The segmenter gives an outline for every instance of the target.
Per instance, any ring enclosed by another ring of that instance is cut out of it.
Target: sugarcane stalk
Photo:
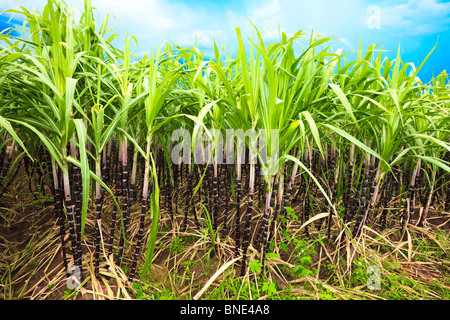
[[[298,164],[294,162],[294,166],[292,170],[292,173],[289,180],[287,179],[284,180],[289,182],[288,183],[287,190],[285,194],[284,200],[283,207],[280,213],[281,218],[282,217],[286,214],[287,210],[287,208],[289,205],[290,198],[292,194],[292,190],[294,185],[295,185],[295,180],[298,168]]]
[[[330,207],[329,206],[329,211],[330,213],[327,218],[327,235],[328,239],[330,238],[331,230],[331,225],[332,215],[334,211],[333,208],[335,197],[337,185],[337,183],[335,183],[335,169],[336,164],[335,155],[335,148],[331,147],[329,162],[329,169],[330,173],[329,180],[330,195],[330,199],[332,203]]]
[[[283,200],[283,196],[285,189],[286,191],[285,185],[286,185],[285,181],[288,180],[284,178],[284,175],[280,175],[279,178],[280,180],[278,190],[278,194],[277,198],[275,202],[275,207],[272,222],[270,225],[269,233],[268,238],[268,242],[269,244],[272,240],[274,236],[276,228],[276,226],[278,223],[278,216],[280,209],[281,204]],[[286,165],[284,171],[286,172]]]
[[[355,217],[357,212],[358,205],[358,201],[360,197],[362,181],[363,179],[361,173],[361,166],[359,169],[359,173],[357,176],[357,186],[356,188],[354,197],[352,199],[350,209],[351,207],[349,215],[348,222],[352,221]],[[357,154],[357,161],[354,161],[357,163],[358,160],[360,160]]]
[[[353,143],[350,147],[349,165],[347,175],[346,184],[346,188],[344,204],[344,221],[346,224],[349,220],[349,210],[350,198],[352,182],[354,175],[354,154],[355,146]],[[351,204],[350,207],[351,209]]]
[[[121,144],[123,158],[122,161],[122,200],[123,224],[123,228],[120,239],[119,243],[118,258],[117,263],[120,267],[121,264],[124,250],[124,245],[127,229],[129,217],[128,202],[129,197],[128,190],[128,162],[127,143],[127,139],[125,136]]]
[[[402,226],[403,228],[407,225],[411,218],[414,211],[415,205],[414,207],[415,193],[415,184],[416,176],[418,172],[419,169],[420,171],[420,158],[413,171],[407,190],[407,194],[405,203],[405,207],[403,212],[402,221]]]
[[[192,200],[191,191],[192,193],[192,172],[189,167],[187,174],[186,172],[187,178],[187,190],[185,198],[186,209],[183,211],[185,211],[183,225],[182,231],[185,231],[187,227],[188,220],[188,216],[191,210]],[[197,227],[198,225],[198,221],[196,221]]]
[[[130,282],[133,281],[135,274],[137,266],[139,255],[141,250],[145,224],[145,218],[147,210],[148,204],[148,191],[149,183],[150,165],[149,161],[150,155],[151,135],[148,133],[147,138],[146,158],[145,165],[144,178],[142,191],[141,210],[139,228],[137,236],[137,240],[135,250],[133,261],[130,269],[129,278]]]
[[[60,178],[58,174],[58,168],[56,164],[54,159],[51,159],[51,166],[50,168],[52,172],[53,180],[52,178],[54,192],[55,212],[55,216],[57,220],[57,224],[59,225],[59,234],[61,242],[61,252],[64,266],[66,273],[67,278],[71,275],[68,271],[67,252],[66,254],[65,234],[64,217],[63,208],[63,192],[60,186]]]
[[[435,182],[436,178],[436,172],[434,171],[432,171],[431,176],[431,183],[428,194],[427,199],[427,201],[422,215],[421,216],[419,221],[418,224],[419,227],[423,227],[424,224],[426,220],[429,210],[430,206],[433,202],[433,198],[435,194],[434,189]]]
[[[224,211],[222,215],[222,236],[225,240],[228,230],[227,224],[229,215],[228,212],[229,207],[230,187],[230,166],[227,161],[227,159],[226,155],[224,158],[225,164],[223,165],[222,174],[222,178],[225,191],[224,192],[224,198],[225,202]],[[226,154],[227,154],[225,150],[225,156]]]
[[[101,222],[102,200],[102,189],[100,183],[96,181],[96,196],[95,200],[96,208],[95,234],[95,238],[94,244],[95,242],[94,261],[94,273],[97,277],[99,274],[99,265],[101,234],[100,236],[101,228]],[[98,177],[101,176],[101,167],[100,160],[96,160],[96,174]]]
[[[369,181],[369,169],[370,171],[369,164],[368,165],[369,160],[365,157],[364,158],[364,178],[362,186],[361,196],[359,200],[359,209],[357,218],[355,226],[353,230],[353,236],[354,238],[359,234],[361,225],[362,225],[362,221],[365,213],[366,201],[366,197],[367,189]]]
[[[220,163],[222,164],[218,164],[218,173],[219,177],[218,182],[218,189],[217,210],[218,210],[217,217],[218,221],[220,222],[224,221],[223,220],[222,203],[222,199],[224,195],[225,173],[225,171],[224,164]],[[222,228],[223,230],[223,225]]]
[[[249,194],[247,204],[246,216],[245,220],[243,240],[243,256],[241,266],[241,277],[245,274],[246,263],[247,257],[247,252],[249,245],[250,237],[251,219],[253,207],[254,184],[255,180],[255,164],[251,162],[250,166],[249,179]]]
[[[110,236],[108,246],[108,256],[110,256],[113,252],[113,246],[114,242],[116,225],[117,221],[117,207],[113,206],[112,210],[111,221],[110,232]],[[115,188],[115,192],[114,196],[118,201],[120,194],[121,196],[121,188],[119,187],[121,182],[122,176],[122,161],[121,157],[122,157],[120,150],[119,149],[119,154],[117,158],[118,158],[116,169],[117,169],[116,174]]]
[[[235,193],[236,200],[236,204],[235,227],[235,257],[239,257],[240,245],[240,237],[241,239],[240,231],[241,225],[240,227],[241,217],[240,212],[241,190],[241,161],[240,148],[236,148],[238,149],[237,153],[236,170],[236,195]]]
[[[65,202],[69,226],[69,232],[72,249],[72,253],[74,262],[74,265],[79,267],[81,272],[81,266],[78,264],[80,260],[78,258],[78,252],[77,248],[78,248],[76,232],[75,227],[75,205],[72,200],[69,174],[69,170],[67,162],[65,161],[63,171],[63,178],[64,198]]]
[[[273,185],[272,186],[273,180],[272,182],[273,177],[269,177],[269,181],[267,183],[269,187],[268,188],[266,195],[266,199],[265,208],[263,216],[263,220],[262,222],[264,227],[262,230],[260,247],[261,261],[261,262],[264,267],[265,261],[265,256],[267,248],[267,240],[268,222],[271,212],[270,213],[271,208],[270,204]]]
[[[81,251],[81,217],[82,205],[81,184],[80,180],[81,170],[77,165],[71,165],[74,184],[73,187],[73,198],[75,202],[75,226],[77,242],[77,265],[81,267],[82,252]],[[71,142],[70,144],[72,157],[77,158],[77,153],[75,143]],[[75,134],[73,138],[75,139]]]

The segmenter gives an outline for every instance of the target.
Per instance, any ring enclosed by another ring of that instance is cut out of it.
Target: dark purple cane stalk
[[[306,187],[307,181],[309,181],[309,177],[307,180],[301,177],[304,177],[305,172],[303,171],[300,175],[300,179],[299,184],[298,191],[293,201],[294,203],[298,201],[299,197],[303,196],[305,199],[307,189]],[[312,149],[308,149],[304,151],[303,160],[304,158],[304,164],[308,166],[311,173],[313,173],[312,153]],[[308,193],[309,191],[309,185],[308,187]]]
[[[417,173],[416,177],[415,186],[415,205],[418,206],[422,205],[425,206],[424,200],[423,187],[423,175],[421,172],[421,170],[420,169]]]
[[[240,212],[240,208],[241,188],[241,181],[240,177],[236,177],[236,205],[235,226],[235,257],[239,257],[240,243],[240,230],[241,226],[240,225],[241,221]]]
[[[415,184],[416,176],[417,174],[420,169],[420,158],[414,169],[411,177],[410,180],[407,191],[407,197],[405,202],[405,206],[402,218],[402,226],[403,228],[407,225],[411,218],[414,212],[415,206],[414,207],[415,193]]]
[[[208,205],[209,211],[212,215],[213,217],[214,205],[215,198],[214,193],[214,179],[213,166],[210,162],[207,168],[207,178],[208,184],[207,184],[209,195],[209,201]],[[212,219],[213,225],[214,223],[214,216]]]
[[[268,240],[268,243],[271,243],[275,234],[276,226],[277,223],[278,225],[278,216],[283,199],[283,195],[286,189],[287,183],[286,184],[287,179],[283,177],[285,176],[280,174],[281,182],[279,185],[278,192],[278,196],[275,202],[275,207],[272,222],[270,225]],[[285,166],[284,170],[286,173],[286,163]]]
[[[305,193],[302,204],[303,204],[303,213],[302,217],[303,217],[302,221],[303,223],[309,220],[311,212],[311,205],[310,196],[311,192],[310,187],[309,178],[308,178],[304,176],[303,177],[305,180]],[[305,229],[304,234],[308,236],[309,236],[309,232],[310,226],[309,224],[305,226]]]
[[[64,213],[63,212],[63,190],[61,190],[60,184],[62,177],[58,175],[58,168],[53,159],[51,159],[51,164],[50,169],[52,173],[53,178],[52,179],[53,183],[55,206],[55,214],[57,221],[58,226],[59,224],[59,232],[61,243],[61,251],[63,262],[67,277],[69,277],[67,257],[65,239]]]
[[[111,223],[110,232],[110,236],[108,246],[108,256],[110,256],[113,252],[113,247],[115,235],[115,231],[117,219],[117,209],[116,205],[113,205],[112,212]],[[119,149],[118,161],[118,165],[116,166],[117,172],[116,171],[115,192],[114,197],[118,200],[121,193],[120,182],[121,184],[122,172],[122,166],[121,153]]]
[[[128,161],[127,144],[127,140],[125,137],[121,145],[123,157],[122,162],[122,201],[123,223],[123,230],[121,230],[121,235],[119,243],[118,258],[117,263],[120,267],[121,265],[124,249],[124,245],[128,224],[129,218],[128,201],[129,197],[128,190]]]
[[[331,223],[333,212],[334,212],[333,207],[335,200],[335,196],[337,187],[337,183],[335,183],[335,168],[336,164],[335,153],[335,149],[332,145],[330,152],[329,163],[329,170],[330,172],[329,179],[330,199],[332,203],[330,207],[329,208],[329,213],[330,213],[327,218],[327,235],[328,239],[330,238],[331,230]]]
[[[344,223],[348,222],[349,220],[349,207],[351,207],[350,202],[350,198],[352,183],[353,178],[354,174],[354,147],[353,143],[350,147],[349,165],[347,174],[346,175],[346,190],[344,198]]]
[[[362,187],[361,196],[359,200],[359,210],[355,226],[353,230],[353,237],[355,238],[359,234],[362,221],[364,217],[365,212],[366,200],[367,202],[366,197],[367,189],[369,182],[369,171],[370,171],[368,162],[370,161],[363,155],[364,159],[364,178]]]
[[[73,185],[73,198],[75,202],[75,208],[74,206],[75,216],[75,224],[77,251],[77,259],[76,263],[81,269],[82,262],[81,239],[81,213],[82,209],[81,178],[81,169],[75,165],[71,165],[74,184]],[[71,155],[76,159],[78,155],[76,149],[75,144],[70,142],[71,151]]]
[[[78,255],[78,247],[76,234],[75,227],[75,212],[74,205],[72,200],[68,168],[68,166],[66,165],[63,172],[63,176],[64,196],[66,207],[67,214],[69,226],[69,233],[72,250],[73,259],[74,261],[74,265],[79,266],[81,271],[81,267],[78,263],[79,259],[77,259]]]
[[[133,149],[132,157],[132,168],[129,187],[128,205],[127,207],[128,211],[127,215],[129,218],[132,205],[135,201],[137,192],[136,191],[136,179],[138,163],[137,159],[139,151],[134,151],[134,147]]]
[[[280,217],[284,217],[287,211],[287,207],[288,207],[291,195],[292,190],[290,181],[289,176],[287,171],[287,167],[285,164],[285,173],[283,181],[283,186],[279,201],[281,207],[281,203],[282,205],[280,213],[279,212]],[[286,226],[283,220],[283,219],[281,221],[281,229],[285,229]],[[271,242],[273,237],[271,236],[269,240],[269,244]]]
[[[111,175],[111,165],[112,167],[111,160],[111,153],[112,145],[112,141],[111,139],[107,142],[107,146],[106,150],[104,150],[106,156],[105,159],[104,163],[105,165],[104,169],[101,171],[103,171],[105,175],[105,179],[104,183],[108,185],[110,183]]]
[[[265,256],[267,249],[267,243],[268,221],[270,216],[270,212],[271,208],[270,205],[271,199],[270,201],[272,190],[272,181],[269,181],[268,184],[269,188],[266,194],[266,201],[265,208],[263,216],[263,225],[264,227],[262,231],[260,248],[261,258],[261,262],[264,267],[265,260]]]
[[[400,165],[398,164],[393,167],[393,187],[392,198],[394,201],[400,193],[400,187],[401,189],[400,180]],[[394,213],[396,208],[399,207],[399,203],[396,201],[395,200],[393,206],[394,208]]]
[[[369,213],[372,209],[370,208],[374,207],[375,202],[377,197],[379,185],[378,186],[378,181],[380,174],[381,170],[381,166],[379,163],[378,166],[377,170],[373,179],[373,181],[370,186],[369,193],[368,201],[366,202],[366,206],[365,206],[363,219],[361,222],[361,226],[358,226],[360,230],[365,224],[368,218]],[[378,163],[377,160],[374,156],[370,165],[370,171],[369,176],[370,176],[374,175],[372,173],[374,169],[374,165],[375,167]]]
[[[213,231],[216,232],[218,225],[218,218],[219,204],[218,183],[218,165],[216,161],[213,166],[212,188],[213,192],[212,191],[213,199],[213,207],[212,205],[213,211],[212,210],[213,216],[213,220]]]
[[[101,168],[102,180],[106,185],[107,183],[107,178],[108,180],[106,166],[106,161],[107,153],[105,148],[101,153],[101,163],[102,167]],[[102,200],[103,201],[104,194],[106,190],[105,190],[103,186],[101,186],[101,190]]]
[[[111,141],[110,160],[110,166],[108,169],[109,171],[110,183],[112,187],[116,182],[114,181],[117,180],[118,169],[119,159],[118,151],[116,145],[116,141],[111,138],[110,141]]]
[[[235,257],[239,256],[240,246],[240,242],[241,234],[240,236],[241,220],[240,210],[241,192],[241,166],[240,151],[238,147],[236,166],[236,204],[235,227]]]
[[[175,188],[174,182],[175,184],[174,175],[174,167],[177,165],[170,163],[168,165],[169,169],[170,168],[169,172],[168,187],[167,185],[168,190],[167,191],[169,198],[168,205],[168,209],[169,217],[172,222],[173,218],[173,202],[174,186]],[[171,172],[172,174],[169,173]]]
[[[196,165],[194,162],[193,166],[194,178],[194,185],[197,187],[199,185],[201,177],[201,165]],[[200,186],[199,189],[197,191],[197,201],[193,200],[194,201],[194,210],[197,221],[198,219],[197,207],[195,204],[200,204],[202,201],[202,189]]]
[[[421,162],[420,158],[417,163],[416,169],[415,169],[413,178],[414,178],[413,184],[411,192],[412,193],[410,197],[410,217],[411,219],[414,214],[414,213],[416,205],[416,200],[418,200],[420,196],[416,187],[417,183],[420,179]]]
[[[175,189],[176,194],[175,199],[175,216],[178,212],[178,203],[180,191],[180,187],[179,174],[180,170],[179,168],[179,164],[175,164],[174,167],[174,171]],[[171,219],[173,223],[173,215],[171,218]]]
[[[233,175],[232,171],[234,162],[233,158],[233,154],[234,150],[233,140],[230,139],[227,144],[225,148],[225,157],[226,165],[225,163],[226,174],[225,197],[224,225],[223,238],[225,239],[226,235],[232,230],[232,221],[230,218],[230,199],[232,194],[231,190]]]
[[[298,164],[294,162],[294,165],[290,179],[285,178],[285,182],[289,183],[288,184],[286,189],[285,187],[286,191],[285,195],[282,209],[279,216],[284,217],[287,211],[287,208],[289,205],[290,198],[292,194],[292,190],[295,183],[295,180],[298,168]]]
[[[100,246],[101,238],[100,234],[101,224],[102,199],[102,189],[100,183],[96,182],[96,197],[95,201],[96,209],[95,234],[94,242],[95,246],[94,257],[94,273],[97,277],[99,274],[99,266]],[[101,175],[101,165],[98,161],[96,164],[96,175],[99,176]]]
[[[402,218],[402,227],[404,228],[409,220],[409,207],[408,203],[410,198],[411,190],[411,186],[412,185],[408,184],[406,192],[406,199],[403,210],[401,220]]]
[[[423,227],[424,223],[426,220],[429,210],[430,206],[433,202],[433,197],[435,196],[436,192],[434,192],[434,186],[436,178],[434,172],[433,172],[430,174],[431,178],[431,183],[429,188],[426,202],[424,210],[422,215],[421,216],[419,221],[418,224],[419,227]]]
[[[219,179],[218,198],[217,205],[218,215],[217,213],[218,221],[222,222],[224,219],[224,214],[221,209],[222,209],[222,200],[224,196],[225,180],[225,164],[220,163],[222,164],[218,164],[219,174]],[[224,226],[222,226],[222,231],[224,228]]]
[[[255,171],[256,169],[255,183],[257,190],[258,197],[256,203],[259,204],[261,203],[262,195],[260,194],[264,191],[262,191],[261,174],[261,165],[259,161],[257,161]],[[256,188],[255,191],[256,193]]]
[[[312,202],[311,193],[312,195],[311,182],[312,178],[308,176],[304,170],[301,175],[303,176],[304,182],[305,183],[304,192],[303,202],[304,208],[304,213],[302,216],[302,223],[303,223],[309,220],[312,209],[311,202]],[[312,174],[314,172],[312,168],[313,168],[313,155],[312,150],[310,147],[306,152],[306,160],[309,164],[309,168]],[[309,236],[309,232],[310,226],[308,223],[305,228],[304,234],[308,236]]]
[[[225,204],[224,205],[224,210],[222,214],[222,238],[224,239],[226,238],[228,229],[227,230],[227,225],[229,214],[228,216],[229,200],[229,166],[227,162],[226,152],[225,150],[224,164],[222,165],[221,176],[221,192],[223,192],[223,196]]]
[[[142,245],[142,241],[144,232],[145,223],[145,219],[148,203],[148,195],[149,179],[150,167],[148,163],[146,163],[145,166],[144,179],[142,189],[141,211],[139,228],[133,261],[130,269],[129,280],[131,283],[134,278],[137,266],[139,256]],[[150,138],[147,139],[147,154],[151,153],[150,152]]]
[[[385,187],[383,191],[382,202],[382,206],[381,219],[380,224],[382,229],[384,229],[386,225],[387,215],[388,211],[387,207],[389,199],[389,198],[392,194],[392,185],[393,187],[392,178],[392,172],[390,169],[386,174],[385,178],[386,182],[386,183]]]
[[[198,230],[200,229],[200,224],[199,222],[194,200],[194,195],[190,196],[189,197],[189,202],[188,204],[190,209],[189,212],[190,212],[192,207],[194,218],[194,220],[195,224]],[[189,170],[188,176],[188,180],[187,184],[188,186],[188,190],[192,190],[190,191],[193,192],[194,188],[193,186],[195,169],[193,165],[192,166],[188,165],[188,172]]]
[[[276,176],[274,184],[270,198],[270,204],[269,213],[272,213],[274,209],[275,205],[276,197],[276,193],[278,189],[280,173],[279,171]],[[264,239],[262,237],[264,228],[266,228],[266,224],[269,224],[268,220],[270,220],[270,215],[267,219],[267,221],[264,220],[264,217],[261,223],[260,227],[257,233],[257,237],[255,240],[255,248],[260,248],[261,244]],[[268,230],[267,231],[267,235],[269,234],[269,230]],[[267,237],[266,240],[267,242]]]
[[[255,164],[251,162],[250,166],[249,179],[249,193],[247,205],[246,215],[244,228],[243,243],[243,256],[241,266],[241,277],[245,274],[246,263],[247,257],[247,252],[249,245],[250,237],[251,219],[253,207],[254,184],[255,180]]]
[[[355,171],[355,175],[357,178],[357,185],[354,197],[352,199],[350,207],[350,210],[347,223],[348,222],[353,221],[356,215],[358,207],[358,201],[360,196],[362,183],[364,172],[361,174],[356,174],[356,172]],[[355,163],[359,163],[361,157],[360,156],[359,152],[356,157],[356,159]]]
[[[186,230],[188,221],[188,216],[191,211],[191,208],[193,204],[193,198],[191,194],[192,192],[192,184],[193,174],[189,167],[186,174],[187,176],[187,190],[185,199],[186,205],[184,217],[183,226],[182,231],[184,232]],[[195,222],[197,227],[199,227],[199,224],[196,213],[195,216]]]

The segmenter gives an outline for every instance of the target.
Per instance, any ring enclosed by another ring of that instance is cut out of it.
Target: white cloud
[[[435,0],[410,0],[406,3],[381,7],[381,23],[383,28],[389,29],[393,32],[409,35],[422,35],[438,33],[446,29],[450,20],[450,2],[444,2],[440,3]]]
[[[432,34],[443,30],[442,25],[450,24],[450,3],[439,2],[435,0],[411,0],[401,3],[393,4],[387,1],[380,4],[381,14],[381,30],[371,30],[367,29],[368,7],[368,0],[347,0],[343,1],[329,0],[314,1],[306,0],[253,0],[243,1],[240,7],[227,7],[224,3],[224,8],[195,5],[188,5],[181,0],[166,1],[162,0],[92,0],[92,5],[97,8],[100,19],[110,12],[117,20],[110,19],[111,26],[120,22],[120,27],[112,32],[124,35],[126,30],[137,38],[139,45],[139,53],[148,52],[155,46],[159,46],[165,41],[174,42],[182,46],[193,45],[196,37],[198,45],[205,49],[205,54],[211,53],[214,38],[219,46],[231,44],[232,53],[236,46],[236,36],[235,27],[239,27],[244,39],[252,35],[253,27],[248,20],[252,21],[257,26],[265,41],[270,42],[279,40],[279,27],[290,36],[302,29],[306,32],[312,31],[324,37],[335,37],[341,40],[339,47],[349,50],[357,49],[361,35],[366,40],[387,38],[397,34],[412,35]],[[21,5],[31,9],[32,7],[43,8],[47,0],[0,0],[0,9]],[[67,4],[83,8],[83,0],[66,0]]]

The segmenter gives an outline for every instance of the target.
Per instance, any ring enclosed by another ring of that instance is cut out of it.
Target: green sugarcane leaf
[[[144,158],[144,159],[146,158],[146,154],[144,150],[140,147],[136,139],[133,138],[129,133],[122,129],[122,128],[119,127],[116,129],[127,137],[128,141],[131,141],[134,145],[138,151]]]
[[[304,116],[308,123],[312,134],[315,141],[319,149],[321,154],[323,154],[323,149],[320,140],[319,132],[317,128],[316,124],[310,113],[307,111],[305,111],[300,114],[303,116]]]
[[[7,121],[4,117],[0,116],[0,126],[4,128],[22,148],[27,154],[30,158],[32,158],[27,149],[20,138],[18,136],[8,120]]]
[[[312,179],[316,184],[324,196],[328,203],[333,209],[335,211],[334,205],[333,204],[325,191],[319,182],[310,171],[301,161],[296,158],[292,156],[287,154],[287,155],[282,156],[286,159],[292,161],[302,168]]]
[[[427,139],[428,140],[435,143],[440,146],[444,148],[450,152],[450,148],[449,144],[441,140],[431,136],[423,134],[417,134],[413,133],[415,134],[411,134],[411,136],[419,138]]]
[[[327,127],[329,128],[343,137],[359,147],[360,148],[370,154],[376,157],[381,161],[388,167],[390,167],[388,163],[376,152],[372,149],[367,146],[356,138],[343,130],[332,125],[327,123],[323,123],[322,125]]]
[[[214,231],[213,230],[212,220],[211,219],[210,214],[207,209],[203,203],[200,203],[201,205],[204,209],[206,214],[207,220],[208,232],[209,232],[213,248],[215,245],[215,238],[216,236]]]
[[[329,85],[336,94],[343,105],[347,112],[354,122],[359,129],[359,125],[356,119],[352,110],[352,108],[346,96],[342,90],[338,85],[331,83]]]
[[[28,128],[34,132],[40,139],[44,144],[51,155],[55,160],[61,168],[63,168],[62,161],[61,163],[62,158],[62,154],[48,138],[48,137],[41,132],[33,126],[28,123],[18,120],[14,119],[10,119],[11,122],[14,122],[22,125]]]
[[[434,157],[418,155],[415,157],[417,157],[429,163],[431,163],[441,168],[450,173],[450,167],[444,163],[439,159]]]
[[[114,194],[111,190],[101,179],[101,178],[96,175],[93,171],[89,170],[89,175],[98,183],[111,195],[116,207],[119,214],[122,215],[122,212],[119,204]],[[66,159],[68,162],[73,164],[81,168],[81,162],[77,159],[76,159],[71,156],[67,156]]]

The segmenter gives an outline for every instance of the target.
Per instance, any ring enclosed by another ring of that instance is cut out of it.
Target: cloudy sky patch
[[[121,23],[114,32],[124,36],[126,32],[135,36],[139,43],[138,54],[142,55],[165,42],[172,42],[182,46],[192,45],[196,39],[199,47],[204,50],[205,56],[212,55],[214,39],[219,46],[225,45],[235,49],[237,45],[235,27],[239,27],[244,37],[251,36],[253,27],[249,20],[258,27],[266,42],[278,41],[279,28],[290,36],[302,29],[309,32],[312,30],[323,37],[334,37],[340,40],[335,49],[340,45],[346,52],[356,50],[362,37],[365,48],[372,43],[377,43],[386,51],[386,55],[394,58],[400,42],[403,60],[414,62],[417,66],[423,60],[439,38],[438,48],[428,62],[421,76],[429,78],[433,72],[439,72],[443,69],[449,69],[448,54],[450,38],[450,1],[434,0],[349,0],[342,1],[334,0],[262,0],[201,1],[189,0],[92,0],[93,7],[97,8],[97,15],[100,21],[110,12],[116,19],[111,19],[111,24]],[[43,0],[0,0],[0,11],[20,6],[30,9],[35,8],[42,10],[47,1]],[[67,0],[67,4],[83,9],[83,0]],[[8,26],[7,21],[10,17],[3,14],[0,18],[0,29]],[[379,26],[373,29],[373,24],[367,23],[368,19],[379,22]],[[20,21],[20,17],[14,16],[15,22]],[[372,17],[375,12],[379,17]]]

